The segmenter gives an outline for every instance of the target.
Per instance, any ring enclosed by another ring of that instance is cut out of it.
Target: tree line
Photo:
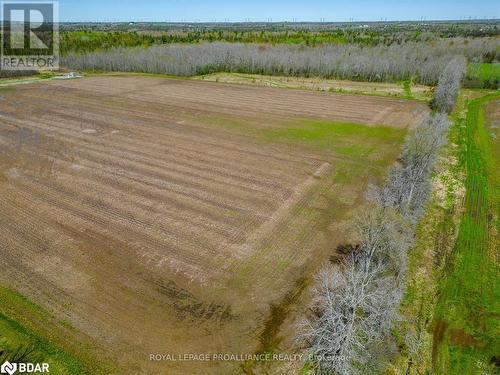
[[[368,193],[370,206],[354,220],[352,227],[356,241],[347,257],[338,265],[329,264],[319,272],[314,292],[314,297],[310,315],[299,327],[299,343],[307,348],[315,359],[316,373],[345,375],[373,373],[383,369],[385,362],[392,354],[390,330],[398,316],[398,309],[405,291],[405,278],[408,253],[414,242],[417,223],[424,210],[430,190],[430,177],[442,146],[446,143],[449,124],[448,117],[458,93],[460,81],[465,73],[465,59],[457,56],[447,64],[440,77],[435,100],[435,112],[420,122],[408,136],[398,164],[392,168],[387,183],[383,186],[369,186]]]
[[[299,44],[310,46],[329,44],[356,44],[372,46],[398,44],[409,42],[426,42],[443,38],[465,37],[469,38],[490,37],[499,36],[498,22],[491,21],[457,22],[379,22],[357,23],[290,23],[284,22],[270,23],[217,23],[209,24],[119,23],[61,24],[61,52],[65,54],[71,52],[83,53],[110,49],[114,47],[134,46],[149,47],[155,45],[178,43],[187,44],[207,42],[217,42],[273,44]]]
[[[411,79],[419,83],[433,85],[437,83],[441,73],[450,60],[456,55],[464,55],[469,61],[480,62],[500,61],[500,48],[495,38],[478,38],[474,39],[454,38],[429,42],[410,42],[399,44],[371,46],[365,46],[353,44],[341,45],[327,45],[316,47],[309,47],[301,45],[282,45],[223,43],[219,42],[188,45],[173,44],[143,48],[138,47],[130,48],[120,47],[105,51],[97,51],[83,54],[71,53],[61,58],[62,65],[68,68],[80,70],[138,72],[188,76],[221,72],[230,72],[293,76],[309,76],[366,81],[401,81]]]
[[[245,31],[220,29],[214,30],[194,29],[196,30],[148,31],[94,31],[90,30],[61,32],[61,52],[64,56],[69,53],[84,53],[107,50],[117,47],[150,47],[155,45],[178,44],[192,44],[206,42],[250,43],[269,44],[303,44],[309,46],[314,46],[322,44],[344,44],[348,42],[363,43],[375,43],[375,37],[370,34],[360,34],[342,30],[326,31],[292,30],[279,31],[255,30]]]

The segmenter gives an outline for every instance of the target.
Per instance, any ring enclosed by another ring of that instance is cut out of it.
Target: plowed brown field
[[[143,77],[98,77],[24,85],[0,92],[0,279],[77,329],[73,344],[83,343],[102,348],[103,355],[113,360],[121,373],[218,374],[239,372],[240,362],[150,362],[149,353],[253,353],[264,346],[263,331],[272,305],[276,305],[316,268],[345,238],[342,221],[362,200],[367,182],[379,180],[398,154],[406,128],[427,110],[421,103],[378,97],[358,96]],[[330,137],[327,146],[310,134],[308,126],[315,126]],[[333,122],[357,123],[361,125],[338,126]]]

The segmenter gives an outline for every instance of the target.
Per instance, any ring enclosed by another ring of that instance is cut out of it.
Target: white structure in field
[[[76,72],[71,72],[64,74],[65,75],[54,77],[57,79],[67,79],[82,78],[83,76]]]

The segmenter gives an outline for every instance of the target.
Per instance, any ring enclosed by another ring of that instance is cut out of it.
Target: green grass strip
[[[64,332],[69,333],[74,331],[66,322],[57,321],[53,316],[18,293],[7,288],[0,286],[0,363],[7,361],[29,363],[49,363],[49,370],[51,374],[70,375],[76,374],[80,375],[94,373],[104,374],[109,372],[105,370],[86,352],[87,348],[75,346],[78,352],[77,356],[65,348],[60,336],[64,336]],[[91,368],[85,365],[92,362]]]
[[[453,252],[451,265],[439,287],[439,299],[435,313],[436,328],[434,334],[435,357],[434,362],[435,372],[441,374],[467,374],[488,373],[484,370],[493,367],[495,361],[500,360],[500,332],[499,328],[500,306],[500,282],[498,266],[495,262],[492,233],[498,233],[498,202],[499,198],[498,173],[498,160],[492,150],[496,142],[486,129],[485,112],[485,104],[491,100],[500,98],[500,94],[493,94],[468,102],[466,119],[460,124],[460,142],[459,161],[466,172],[466,181],[465,210],[461,221],[458,238]]]

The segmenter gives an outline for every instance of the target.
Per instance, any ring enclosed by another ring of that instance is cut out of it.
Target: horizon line
[[[418,23],[446,22],[465,23],[470,23],[493,22],[500,23],[500,18],[492,17],[494,18],[475,18],[453,19],[410,19],[388,20],[364,20],[356,21],[352,20],[340,21],[331,21],[291,20],[268,21],[262,20],[251,20],[231,21],[226,19],[222,21],[212,20],[213,21],[191,20],[165,20],[161,21],[157,20],[152,21],[144,20],[67,20],[59,21],[60,24],[65,23],[140,23],[184,24],[281,24],[285,23],[290,24],[339,24],[382,23],[395,23],[399,22]]]

